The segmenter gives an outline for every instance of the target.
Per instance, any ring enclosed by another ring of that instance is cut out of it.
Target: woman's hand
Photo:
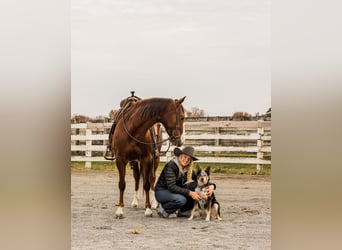
[[[192,199],[197,201],[201,199],[201,196],[198,192],[190,191],[189,194]]]
[[[214,190],[214,185],[208,185],[210,186],[206,187],[205,191],[208,196],[210,197],[212,194]]]

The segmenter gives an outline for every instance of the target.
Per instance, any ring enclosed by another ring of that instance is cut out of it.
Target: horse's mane
[[[147,99],[139,100],[132,105],[127,113],[130,117],[134,117],[134,119],[148,120],[154,117],[160,115],[161,111],[165,112],[165,105],[169,104],[172,99],[164,98],[151,98]]]

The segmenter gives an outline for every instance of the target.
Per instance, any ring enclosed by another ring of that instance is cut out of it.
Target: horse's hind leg
[[[151,209],[156,209],[158,205],[158,203],[155,198],[155,194],[153,189],[151,189],[150,192],[150,199]]]
[[[135,190],[134,192],[132,204],[131,204],[133,208],[137,208],[138,206],[139,201],[139,197],[138,193],[139,187],[140,176],[139,163],[135,161],[134,162],[130,162],[131,167],[133,170],[133,174],[135,181]]]

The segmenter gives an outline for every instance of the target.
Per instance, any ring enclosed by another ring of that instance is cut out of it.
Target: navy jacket
[[[183,173],[180,177],[179,174],[179,169],[176,163],[172,160],[166,164],[159,177],[155,187],[155,190],[162,189],[167,189],[171,192],[174,193],[178,193],[183,195],[188,196],[190,191],[194,191],[197,185],[197,176],[194,170],[192,173],[192,180],[195,182],[192,182],[185,184],[186,180],[186,173]],[[216,189],[216,185],[212,183],[209,184],[213,184]]]

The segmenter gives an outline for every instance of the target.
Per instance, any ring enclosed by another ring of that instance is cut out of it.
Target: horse
[[[185,112],[182,104],[186,96],[180,99],[160,98],[155,97],[139,100],[133,103],[122,111],[116,125],[113,136],[112,147],[114,151],[116,164],[119,174],[119,181],[118,185],[120,193],[119,198],[118,207],[115,214],[117,219],[125,217],[123,212],[124,204],[124,193],[126,185],[125,178],[127,163],[131,163],[135,180],[135,186],[137,192],[140,173],[143,177],[143,187],[146,195],[145,206],[145,216],[152,216],[150,197],[150,189],[154,192],[154,185],[156,177],[155,173],[159,163],[159,155],[154,154],[155,150],[154,145],[156,144],[150,132],[150,128],[159,123],[163,125],[169,137],[166,139],[176,146],[181,146],[184,142],[184,128]],[[157,142],[159,153],[163,140],[159,139]],[[134,206],[138,204],[135,200],[137,194],[136,192],[132,204]],[[140,164],[139,170],[137,162]]]

